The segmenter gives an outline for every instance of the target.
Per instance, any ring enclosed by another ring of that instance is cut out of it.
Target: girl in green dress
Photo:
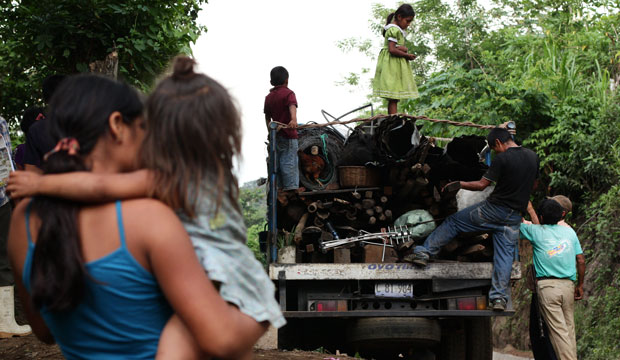
[[[415,54],[410,54],[405,44],[405,31],[414,19],[415,13],[412,7],[407,4],[402,4],[395,12],[388,15],[383,34],[385,38],[383,47],[379,55],[375,76],[373,82],[374,95],[388,99],[388,114],[395,114],[397,111],[397,104],[400,99],[418,98],[418,92],[413,75],[412,70],[408,62],[416,58]]]

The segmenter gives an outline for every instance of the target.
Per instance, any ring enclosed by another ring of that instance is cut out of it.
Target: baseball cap
[[[568,212],[572,212],[572,204],[569,198],[563,195],[557,195],[552,197],[548,197],[548,198],[557,202]]]

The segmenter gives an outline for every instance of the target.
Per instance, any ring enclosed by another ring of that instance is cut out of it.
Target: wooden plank
[[[334,263],[345,264],[350,264],[351,262],[350,248],[340,248],[338,249],[334,249]]]
[[[422,269],[406,263],[365,263],[343,264],[318,263],[312,264],[269,264],[269,275],[272,280],[278,280],[278,272],[283,271],[287,280],[404,280],[445,279],[491,279],[493,264],[488,262],[472,263],[455,263],[430,263],[426,268]],[[512,270],[511,279],[521,279],[521,272],[519,263],[515,263]]]

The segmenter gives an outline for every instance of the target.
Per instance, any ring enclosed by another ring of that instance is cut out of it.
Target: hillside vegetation
[[[419,57],[410,63],[417,77],[420,98],[399,103],[399,111],[434,118],[489,124],[500,124],[506,121],[516,121],[517,140],[537,152],[541,160],[540,184],[533,198],[535,203],[546,196],[561,194],[569,196],[575,202],[570,220],[579,236],[587,258],[586,299],[578,303],[576,311],[579,359],[620,359],[620,217],[620,99],[618,88],[620,84],[620,3],[606,0],[583,1],[567,0],[500,0],[480,2],[473,0],[444,1],[438,0],[411,1],[417,16],[408,31],[407,47]],[[513,290],[517,315],[496,324],[496,344],[510,343],[524,349],[528,348],[529,294],[519,282]],[[371,24],[377,35],[376,39],[345,39],[339,45],[345,51],[359,51],[376,58],[372,45],[382,43],[380,32],[387,15],[399,5],[395,2],[392,8],[374,5]],[[438,123],[425,123],[423,131],[426,135],[447,136],[480,132],[469,128],[453,127]],[[351,73],[345,81],[351,84],[369,86],[359,83],[363,73],[374,74],[374,69],[361,69],[359,73]],[[532,260],[527,252],[521,257],[525,265]]]

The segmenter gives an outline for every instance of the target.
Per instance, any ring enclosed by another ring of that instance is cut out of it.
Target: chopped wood
[[[351,263],[351,256],[350,249],[348,248],[336,248],[338,249],[334,249],[334,263],[338,263],[345,264]]]
[[[307,207],[308,212],[313,213],[317,212],[318,206],[317,202],[311,202]]]
[[[316,216],[322,220],[325,220],[329,217],[330,213],[326,211],[320,210],[316,212]]]
[[[372,216],[371,216],[368,221],[368,222],[370,225],[374,225],[375,224],[377,220],[376,217]]]
[[[358,199],[358,200],[362,198],[362,195],[358,192],[356,191],[352,193],[353,198]]]
[[[380,199],[380,203],[384,204],[388,202],[388,197],[386,196],[381,196]]]
[[[367,214],[365,215],[371,216],[375,215],[375,211],[372,209],[366,209],[365,213]]]
[[[388,209],[389,210],[385,210],[384,213],[387,218],[392,218],[392,211]]]
[[[305,213],[300,219],[298,223],[295,228],[294,237],[294,241],[298,246],[302,239],[302,232],[304,229],[309,216],[309,213]]]
[[[379,214],[383,212],[383,208],[380,206],[375,206],[374,209],[375,213]]]
[[[485,246],[480,244],[474,244],[476,245],[472,245],[466,248],[462,251],[460,251],[460,255],[470,255],[476,253],[482,252],[485,248]]]
[[[367,199],[372,199],[373,195],[373,191],[365,191],[364,197]]]
[[[375,200],[373,199],[363,199],[362,202],[362,207],[365,209],[370,209],[374,207],[375,205]]]

